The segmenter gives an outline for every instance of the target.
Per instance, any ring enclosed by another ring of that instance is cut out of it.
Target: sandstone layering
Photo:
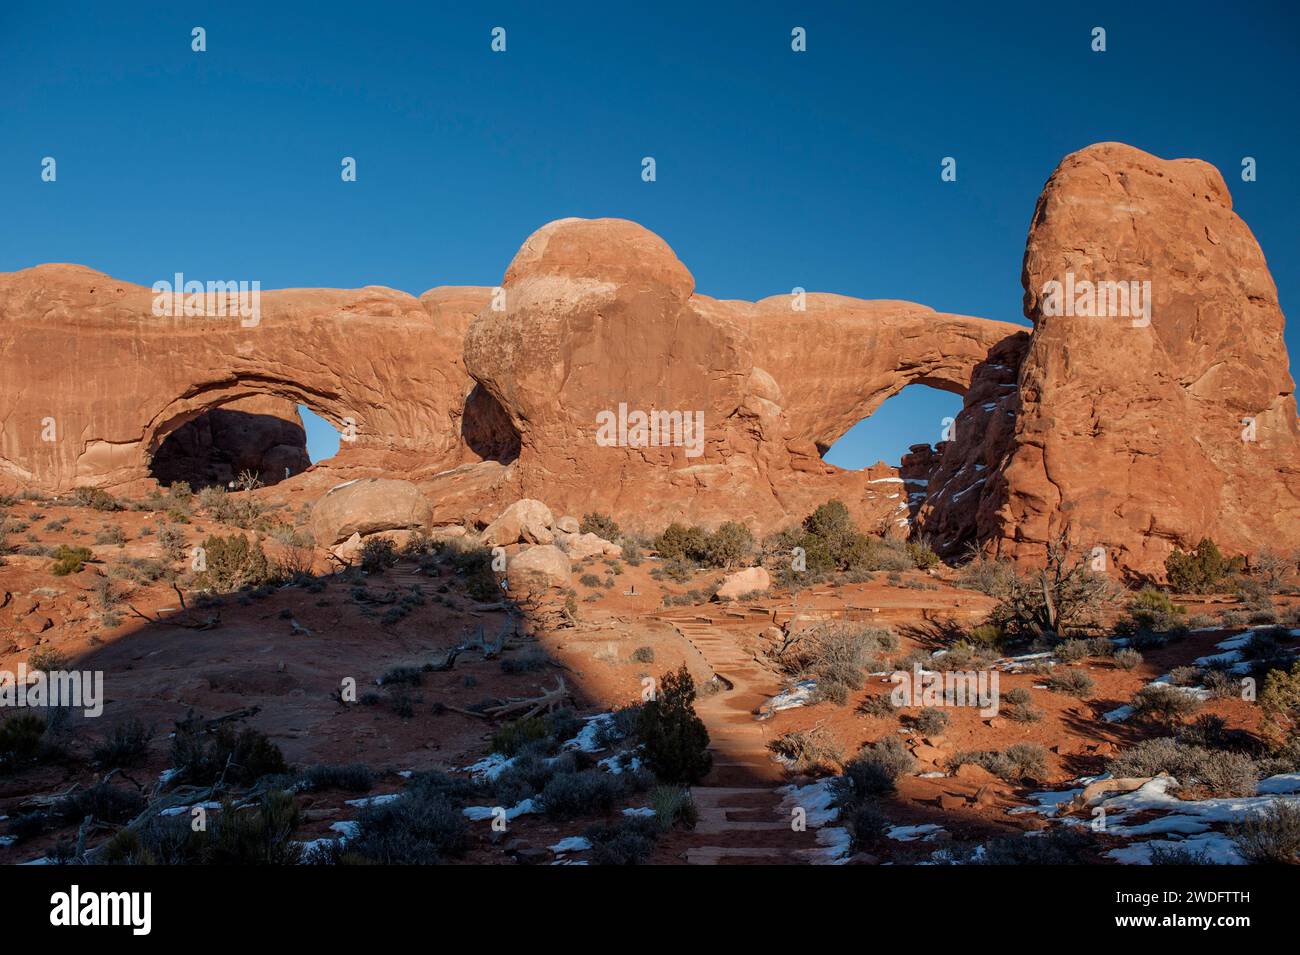
[[[536,499],[558,515],[606,510],[627,527],[652,531],[675,519],[710,524],[731,519],[765,532],[795,520],[831,496],[847,502],[865,528],[899,534],[924,532],[948,555],[975,545],[1030,561],[1059,533],[1106,552],[1117,569],[1157,573],[1170,549],[1212,536],[1229,550],[1248,553],[1300,543],[1300,435],[1277,295],[1263,255],[1214,168],[1196,160],[1163,160],[1121,144],[1099,144],[1067,156],[1047,183],[1031,222],[1023,269],[1024,309],[1034,328],[935,311],[919,304],[811,294],[746,302],[709,299],[663,239],[625,220],[558,220],[532,234],[507,269],[498,295],[488,288],[436,288],[417,298],[385,288],[267,291],[254,328],[228,317],[156,317],[152,291],[76,265],[46,265],[0,276],[0,486],[65,491],[77,486],[128,487],[186,469],[206,475],[203,454],[217,448],[226,470],[252,469],[321,490],[356,477],[396,477],[415,484],[429,508],[401,506],[423,524],[494,520],[516,499]],[[912,382],[965,395],[953,440],[909,454],[902,466],[846,471],[825,464],[820,455],[853,425]],[[1043,291],[1050,282],[1113,283],[1145,289],[1150,315],[1062,313]],[[305,472],[294,407],[299,402],[331,421],[345,436],[340,455]],[[512,513],[499,533],[548,546],[548,519]],[[254,415],[265,427],[234,427],[206,414],[217,409]],[[328,536],[351,526],[340,516]]]

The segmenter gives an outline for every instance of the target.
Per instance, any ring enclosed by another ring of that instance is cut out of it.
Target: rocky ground
[[[188,813],[198,790],[167,779],[176,767],[174,728],[190,714],[262,732],[293,768],[294,840],[331,853],[354,832],[357,818],[432,769],[485,788],[457,797],[467,836],[453,858],[472,863],[584,861],[594,854],[581,846],[590,827],[644,818],[667,797],[639,767],[636,745],[607,715],[641,702],[646,681],[686,666],[698,690],[696,711],[709,731],[712,770],[693,790],[695,825],[669,823],[636,853],[643,861],[704,863],[911,862],[969,858],[992,840],[1036,830],[1087,827],[1090,805],[1071,816],[1058,810],[1119,753],[1169,730],[1122,713],[1142,687],[1178,668],[1245,644],[1251,619],[1297,627],[1296,597],[1281,596],[1249,618],[1233,596],[1179,598],[1203,626],[1144,653],[1130,670],[1100,650],[1048,669],[1051,656],[992,662],[1003,692],[1026,690],[1038,718],[1028,723],[966,707],[945,707],[946,726],[920,726],[921,706],[890,710],[869,702],[893,689],[886,674],[869,675],[841,701],[772,703],[794,683],[773,654],[787,634],[832,625],[888,630],[896,639],[891,659],[933,662],[985,619],[994,603],[947,566],[876,573],[858,581],[830,580],[796,591],[698,568],[671,580],[664,560],[577,533],[576,523],[517,506],[486,527],[442,527],[439,546],[396,529],[387,533],[408,555],[364,570],[359,540],[321,526],[322,509],[286,498],[282,488],[207,498],[162,494],[132,502],[30,496],[7,499],[0,584],[0,672],[36,667],[104,672],[103,715],[48,714],[37,756],[0,766],[0,861],[15,864],[101,846],[148,801]],[[539,797],[507,802],[491,782],[520,764],[491,753],[528,704],[511,710],[512,701],[534,699],[565,714],[547,765],[634,781],[568,812],[542,810]],[[901,740],[910,764],[877,804],[889,827],[869,848],[853,845],[826,785],[864,745],[891,737]],[[272,562],[298,569],[273,583],[206,594],[191,552],[214,536],[242,535],[251,523]],[[455,557],[470,539],[496,545],[520,568],[525,554],[561,554],[558,570],[540,560],[538,574],[560,576],[526,592],[521,574],[507,574],[510,590],[489,591]],[[1043,765],[1012,779],[954,756],[967,751],[1005,751],[1018,743],[1042,746]],[[1199,714],[1220,717],[1228,731],[1259,738],[1260,708],[1237,695],[1202,700]],[[1127,828],[1203,840],[1225,828],[1219,820],[1162,830],[1155,805],[1117,806]],[[1137,834],[1102,831],[1077,853],[1079,861],[1144,861]],[[67,801],[107,780],[129,808],[84,812]],[[148,736],[131,756],[103,756],[103,741],[137,720]],[[777,758],[782,743],[800,732],[817,741],[821,754],[811,762]],[[304,771],[361,764],[370,770],[364,782],[341,784],[338,773],[307,786]],[[1085,671],[1092,684],[1074,694],[1049,688],[1055,667]],[[1300,782],[1275,773],[1257,798],[1290,799]],[[90,557],[67,574],[55,574],[60,547],[87,547]],[[308,529],[344,539],[330,550],[305,542]],[[1284,655],[1300,630],[1278,631]],[[215,809],[240,786],[206,796]],[[492,824],[498,803],[510,818]]]

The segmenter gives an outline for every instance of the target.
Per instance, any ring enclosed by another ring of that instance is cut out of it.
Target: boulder
[[[524,499],[515,502],[505,509],[479,536],[485,546],[505,546],[518,543],[551,544],[555,539],[552,531],[553,519],[550,509],[539,500]]]
[[[592,556],[620,558],[622,554],[622,547],[607,541],[592,533],[584,534],[559,534],[557,542],[572,561],[580,561]]]
[[[727,575],[724,580],[716,595],[719,600],[735,599],[752,592],[768,590],[771,585],[771,579],[767,570],[762,567],[751,567]]]
[[[562,531],[569,534],[576,534],[580,532],[580,522],[575,518],[571,516],[563,516],[557,521],[555,526],[557,531]]]
[[[432,506],[413,483],[394,479],[366,478],[345,483],[334,488],[317,502],[312,512],[311,527],[318,545],[331,548],[356,534],[362,537],[382,531],[419,529],[427,526],[432,512]]]
[[[512,589],[538,589],[567,587],[571,581],[570,560],[557,546],[547,544],[527,548],[509,560],[507,566],[507,578]]]

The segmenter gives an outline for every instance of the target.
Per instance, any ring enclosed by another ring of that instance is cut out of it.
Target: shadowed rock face
[[[1024,260],[1025,313],[1035,324],[1013,397],[969,393],[965,417],[984,400],[998,402],[987,415],[997,427],[958,429],[958,446],[945,453],[942,475],[979,460],[989,480],[956,502],[952,495],[974,483],[973,470],[953,482],[945,499],[934,485],[921,521],[941,539],[987,541],[991,549],[1018,558],[1038,558],[1046,540],[1063,533],[1088,549],[1103,547],[1114,565],[1126,570],[1158,574],[1174,545],[1188,547],[1207,534],[1234,553],[1288,548],[1300,543],[1300,434],[1277,294],[1260,248],[1245,223],[1232,211],[1231,198],[1219,171],[1199,160],[1163,160],[1123,144],[1097,144],[1066,157],[1046,185],[1033,217]],[[1088,315],[1085,281],[1149,282],[1150,318],[1133,314]],[[1068,276],[1081,298],[1071,314],[1050,299],[1052,279],[1065,285]]]
[[[153,456],[150,467],[151,475],[163,486],[182,480],[195,489],[213,485],[225,486],[245,472],[253,474],[265,485],[274,484],[311,466],[306,447],[306,436],[295,404],[275,397],[259,395],[238,400],[205,413],[170,433]]]

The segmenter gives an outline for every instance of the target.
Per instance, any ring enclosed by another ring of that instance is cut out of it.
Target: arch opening
[[[263,485],[275,484],[307,469],[312,463],[308,450],[308,436],[297,405],[290,399],[268,394],[256,394],[233,399],[204,409],[166,433],[149,459],[149,474],[163,486],[183,480],[196,490],[212,486],[228,487],[243,476],[254,476]]]
[[[951,427],[962,407],[962,395],[953,389],[936,387],[928,383],[914,382],[888,398],[873,411],[861,419],[823,451],[823,460],[832,465],[847,470],[860,470],[881,462],[897,467],[912,447],[920,445],[934,445],[951,437]]]

